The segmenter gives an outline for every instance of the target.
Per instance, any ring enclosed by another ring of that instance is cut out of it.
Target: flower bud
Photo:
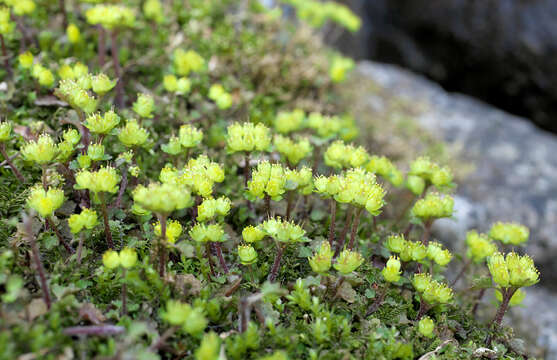
[[[31,52],[27,51],[27,52],[20,54],[18,58],[20,66],[24,69],[29,69],[32,67],[33,63],[33,56]]]
[[[452,182],[453,178],[453,177],[452,173],[448,167],[441,167],[443,168],[439,168],[435,169],[431,175],[431,180],[432,184],[438,188],[450,186]]]
[[[183,76],[187,76],[191,72],[198,72],[204,68],[205,64],[205,60],[196,52],[192,50],[187,51],[187,52],[182,49],[177,49],[174,53],[174,66],[178,75]]]
[[[5,142],[11,139],[12,124],[9,122],[0,122],[0,142]]]
[[[451,217],[453,212],[454,202],[453,198],[447,195],[442,198],[439,194],[433,193],[428,193],[424,198],[417,201],[412,209],[412,214],[417,217],[423,219],[441,218],[446,217]]]
[[[97,213],[93,210],[85,208],[80,214],[72,214],[68,220],[68,224],[72,233],[76,234],[83,230],[84,228],[89,230],[94,228],[98,223]]]
[[[89,169],[92,163],[92,159],[87,155],[83,154],[79,154],[77,158],[77,160],[78,164],[81,169]]]
[[[323,241],[320,246],[319,250],[312,257],[308,258],[310,265],[313,271],[319,274],[327,273],[331,267],[333,254],[334,254],[329,243],[327,241]]]
[[[53,74],[50,70],[44,69],[39,73],[38,77],[38,81],[40,85],[50,88],[54,83],[55,79]]]
[[[177,80],[176,76],[169,74],[167,75],[165,75],[163,79],[163,86],[166,91],[171,92],[175,92],[177,89]]]
[[[392,235],[387,238],[386,242],[386,246],[389,251],[399,254],[403,251],[407,244],[407,242],[404,237],[404,235]]]
[[[388,260],[385,267],[384,268],[381,272],[384,278],[387,282],[395,282],[399,281],[401,273],[400,268],[401,268],[401,264],[397,257],[391,256]]]
[[[406,186],[413,194],[418,196],[422,194],[425,188],[426,183],[424,179],[418,176],[414,175],[409,175],[407,179]]]
[[[62,80],[74,79],[75,77],[72,67],[66,64],[63,64],[58,70],[58,74]]]
[[[299,130],[302,128],[306,115],[304,111],[300,109],[296,109],[291,112],[279,112],[276,117],[274,122],[274,126],[277,131],[282,134],[287,134],[291,132]]]
[[[80,42],[81,38],[81,36],[79,28],[74,24],[69,24],[66,30],[66,34],[69,42],[73,44]]]
[[[430,274],[424,273],[418,273],[413,276],[413,278],[412,283],[415,289],[420,293],[421,293],[425,292],[427,288],[429,288],[433,280],[432,279]]]
[[[117,251],[111,250],[107,250],[103,255],[102,259],[103,263],[104,266],[109,269],[113,269],[117,268],[120,264],[120,257]]]
[[[66,141],[72,144],[73,145],[77,145],[79,142],[81,138],[81,136],[77,130],[73,129],[69,129],[69,130],[64,131],[63,136],[64,141]]]
[[[329,74],[331,79],[333,83],[339,83],[344,81],[346,77],[346,73],[351,70],[354,66],[354,61],[349,58],[341,56],[334,57],[329,70]]]
[[[178,239],[182,232],[182,225],[176,220],[168,220],[166,224],[166,241],[172,244]],[[154,226],[154,232],[156,236],[161,237],[161,225],[158,221]]]
[[[191,82],[188,78],[182,77],[178,79],[176,89],[176,93],[182,95],[188,94],[191,90]]]
[[[99,143],[100,144],[90,144],[87,150],[87,154],[92,161],[100,161],[104,159],[105,151],[105,149],[103,145]]]
[[[437,264],[441,266],[446,266],[452,259],[452,254],[446,249],[442,249],[441,244],[434,242],[429,242],[427,250],[427,257],[432,260]]]
[[[510,277],[505,260],[504,256],[500,253],[496,253],[488,258],[488,267],[492,277],[493,281],[499,285],[504,288],[509,287],[510,283]]]
[[[257,253],[255,249],[250,245],[239,245],[238,248],[238,255],[240,259],[240,262],[244,265],[250,265],[256,262],[257,260]]]
[[[467,233],[466,240],[467,246],[468,248],[466,253],[469,258],[476,263],[478,263],[482,261],[486,258],[497,252],[497,246],[489,239],[487,235],[483,234],[479,234],[475,231],[471,231]]]
[[[202,131],[197,129],[191,125],[187,124],[180,127],[179,134],[179,138],[181,145],[185,148],[192,148],[198,146],[201,142],[203,138],[203,134]]]
[[[161,150],[166,153],[172,155],[177,155],[181,153],[182,151],[182,147],[179,138],[175,136],[172,136],[167,144],[162,144],[161,146]]]

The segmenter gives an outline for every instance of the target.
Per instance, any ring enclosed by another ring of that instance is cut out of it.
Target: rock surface
[[[557,66],[557,2],[553,0],[483,0],[479,1],[461,0],[345,0],[364,20],[364,28],[358,36],[359,47],[348,43],[344,37],[338,45],[356,56],[401,65],[428,76],[449,89],[473,95],[510,112],[527,116],[544,128],[557,132],[557,75],[554,70]]]
[[[546,359],[557,359],[557,295],[551,292],[557,284],[557,263],[554,259],[557,253],[557,137],[540,130],[529,121],[509,114],[466,96],[448,93],[439,86],[424,78],[395,66],[362,61],[358,66],[353,77],[359,82],[369,81],[379,88],[418,106],[411,116],[417,124],[448,144],[462,161],[474,164],[473,170],[460,179],[456,197],[456,220],[441,221],[437,228],[440,237],[449,238],[449,242],[462,244],[465,231],[472,228],[486,232],[494,221],[518,221],[532,229],[527,251],[533,256],[542,273],[542,288],[533,289],[533,295],[526,303],[526,319],[531,320],[539,331],[538,343],[549,349]],[[369,107],[377,107],[377,96],[369,95]]]

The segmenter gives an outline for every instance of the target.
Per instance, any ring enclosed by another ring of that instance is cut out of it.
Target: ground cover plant
[[[331,2],[289,0],[269,8],[254,0],[124,1],[116,3],[65,1],[4,1],[0,7],[0,39],[2,43],[0,151],[3,158],[0,185],[0,359],[173,359],[414,359],[527,358],[510,328],[501,326],[507,307],[519,304],[526,294],[523,289],[540,281],[532,260],[519,249],[529,238],[527,228],[515,223],[495,223],[487,235],[472,230],[466,236],[466,253],[454,254],[431,235],[435,220],[453,217],[453,171],[427,157],[417,157],[411,164],[397,164],[358,143],[359,129],[336,91],[355,63],[322,45],[322,36],[332,36],[340,26],[356,32],[360,20],[344,6]],[[493,322],[477,321],[475,315],[483,297],[494,294],[498,302]],[[459,273],[446,272],[451,261],[458,263]]]

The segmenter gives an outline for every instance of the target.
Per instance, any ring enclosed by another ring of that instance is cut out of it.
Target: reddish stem
[[[244,184],[245,188],[247,188],[247,184],[249,180],[250,166],[249,164],[250,160],[249,153],[246,152],[245,157],[244,176]]]
[[[123,316],[127,315],[127,291],[126,274],[126,270],[124,267],[122,270],[122,278],[123,280],[121,292],[122,300],[122,307],[121,311],[122,313],[121,315]]]
[[[284,250],[283,246],[279,243],[277,243],[277,251],[271,271],[271,272],[268,278],[269,282],[274,282],[276,279],[280,266],[281,259],[283,254]]]
[[[108,212],[106,203],[104,195],[104,193],[100,192],[99,197],[101,201],[101,208],[103,216],[104,225],[107,244],[109,248],[109,249],[113,249],[114,245],[111,232],[110,229],[108,217]]]
[[[287,203],[286,216],[286,220],[290,220],[291,217],[294,204],[294,193],[293,191],[289,191],[287,197]]]
[[[347,234],[349,229],[350,229],[352,222],[354,208],[348,204],[349,208],[347,214],[346,213],[345,224],[343,230],[339,239],[338,238],[337,247],[335,251],[334,257],[337,257],[338,255],[342,250],[344,246]]]
[[[21,173],[19,171],[15,166],[8,155],[6,151],[5,145],[4,143],[0,143],[0,152],[5,159],[6,162],[18,180],[23,183],[25,180]]]
[[[77,252],[77,264],[81,264],[82,252],[84,239],[85,235],[84,232],[81,232],[80,235]]]
[[[48,286],[45,273],[44,267],[40,257],[39,249],[37,244],[35,236],[33,234],[32,229],[31,218],[27,215],[23,213],[23,222],[26,236],[30,244],[31,248],[32,256],[36,266],[39,278],[42,291],[43,299],[48,309],[52,308],[51,307],[51,300]]]
[[[106,32],[104,28],[100,25],[98,25],[98,49],[99,55],[98,53],[99,59],[99,68],[103,69],[105,62],[106,46],[105,41],[106,43],[105,36]]]
[[[161,227],[161,237],[159,247],[159,274],[162,279],[163,279],[165,275],[166,263],[166,244],[165,246],[166,240],[166,216],[159,215],[158,217]]]
[[[336,210],[337,204],[335,199],[331,197],[330,201],[331,213],[331,220],[329,230],[328,240],[331,247],[332,248],[334,241],[335,230],[336,214]]]
[[[4,37],[1,33],[0,35],[0,40],[2,52],[2,55],[4,59],[4,65],[7,73],[10,78],[12,75],[12,70],[10,67],[8,55],[5,43]]]
[[[421,240],[422,244],[427,247],[429,243],[429,239],[431,234],[431,229],[433,221],[434,220],[426,220],[425,224],[424,225],[424,231]]]
[[[45,218],[48,227],[53,230],[59,241],[64,247],[69,254],[73,254],[75,252],[72,247],[68,244],[62,236],[55,224],[50,217]]]
[[[116,102],[118,107],[123,108],[124,106],[123,82],[119,60],[117,40],[117,30],[112,30],[111,35],[111,50],[112,56],[115,75],[117,79],[116,90]]]
[[[214,243],[215,248],[216,252],[218,258],[222,268],[226,275],[229,271],[229,269],[227,265],[222,252],[222,248],[221,244],[217,242],[218,243]]]
[[[63,26],[65,30],[68,26],[68,19],[65,4],[65,0],[59,0],[59,4],[60,10],[62,13]]]
[[[206,255],[210,268],[210,274],[213,276],[215,276],[215,274],[212,260],[211,253],[210,243],[208,241],[205,245],[205,251]]]
[[[348,245],[348,249],[351,250],[353,248],[360,220],[361,214],[363,210],[363,208],[361,208],[356,211],[355,217],[354,215],[354,220],[352,228],[350,241]]]

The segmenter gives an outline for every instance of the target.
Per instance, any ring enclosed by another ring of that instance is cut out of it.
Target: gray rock
[[[486,232],[494,221],[516,221],[527,225],[531,230],[531,236],[527,246],[527,252],[532,255],[542,274],[542,285],[554,291],[557,284],[557,263],[554,259],[557,253],[557,138],[540,130],[527,120],[509,114],[466,96],[448,93],[440,87],[420,76],[395,66],[361,61],[356,70],[355,78],[369,80],[380,87],[414,104],[421,104],[421,110],[413,114],[416,123],[454,148],[459,150],[456,155],[466,162],[474,163],[475,167],[465,178],[460,180],[455,198],[456,212],[455,219],[440,221],[435,227],[442,238],[462,238],[466,230],[473,228]],[[541,333],[539,340],[550,350],[549,359],[557,359],[557,320],[547,326],[548,318],[557,319],[556,295],[547,290],[537,289],[535,299],[527,301],[526,311],[537,314],[528,318],[532,321],[537,321]],[[376,99],[369,105],[376,106]]]

